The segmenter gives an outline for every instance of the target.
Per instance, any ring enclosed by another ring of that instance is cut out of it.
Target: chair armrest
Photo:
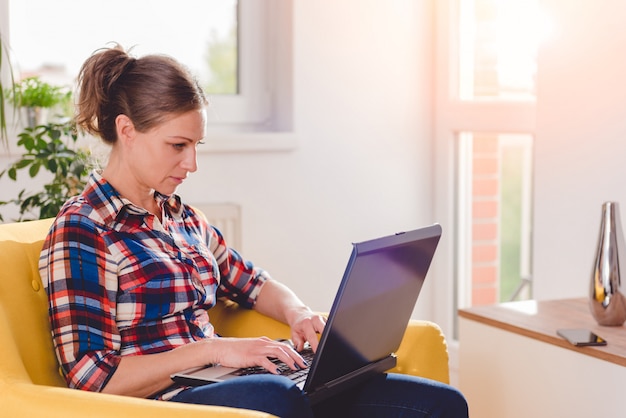
[[[408,325],[400,347],[397,352],[398,364],[391,372],[415,375],[449,383],[449,377],[448,354],[446,340],[439,326],[433,322],[417,320],[411,320]],[[252,310],[242,309],[234,302],[219,302],[216,306],[209,311],[210,320],[215,327],[217,333],[224,336],[237,337],[266,336],[273,339],[290,337],[290,330],[288,326]]]
[[[210,321],[213,325],[217,334],[229,337],[252,337],[265,336],[272,339],[290,338],[291,334],[288,326],[253,310],[241,308],[238,304],[230,301],[218,301],[216,305],[208,311]]]
[[[204,418],[208,416],[231,418],[248,417],[252,418],[273,417],[268,414],[250,410],[213,406],[202,406],[164,401],[159,401],[82,391],[74,389],[37,385],[30,383],[0,381],[0,390],[2,394],[2,410],[3,416],[11,416],[63,418],[83,418],[87,416],[97,418],[106,418],[114,416],[125,416],[153,418]]]
[[[411,320],[408,325],[399,349],[396,353],[398,357],[398,362],[396,367],[390,371],[394,372],[419,376],[439,381],[445,383],[449,383],[449,362],[447,346],[444,334],[439,326],[433,322],[420,320]]]

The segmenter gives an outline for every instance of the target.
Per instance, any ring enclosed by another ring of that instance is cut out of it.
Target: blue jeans
[[[434,381],[412,376],[397,374],[381,374],[333,398],[311,407],[306,396],[289,380],[283,377],[271,375],[254,375],[217,384],[206,385],[185,390],[173,398],[171,401],[198,404],[228,406],[262,411],[284,418],[340,417],[379,418],[468,418],[468,408],[464,397],[459,391],[447,385]]]

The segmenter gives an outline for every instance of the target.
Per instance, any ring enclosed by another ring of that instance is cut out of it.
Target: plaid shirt
[[[93,172],[83,193],[68,201],[61,210],[45,241],[39,262],[40,275],[49,297],[49,314],[56,353],[70,387],[93,391],[101,391],[115,370],[122,356],[163,352],[196,340],[215,336],[206,311],[215,304],[217,298],[226,297],[246,307],[252,307],[263,283],[270,278],[267,274],[241,258],[237,252],[228,247],[219,231],[208,224],[203,216],[181,202],[178,196],[166,197],[155,192],[155,198],[162,209],[162,222],[155,216],[125,200],[98,172]]]

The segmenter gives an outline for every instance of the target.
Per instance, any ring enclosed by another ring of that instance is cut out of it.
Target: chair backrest
[[[57,386],[67,386],[59,371],[59,366],[54,351],[49,325],[47,295],[42,285],[38,270],[38,261],[43,242],[53,219],[5,224],[0,225],[0,379],[31,382],[37,384]]]

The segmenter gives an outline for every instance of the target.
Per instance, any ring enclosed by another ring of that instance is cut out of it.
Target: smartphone
[[[568,341],[572,344],[576,346],[603,346],[607,345],[607,341],[589,330],[585,329],[557,329],[557,334]]]

